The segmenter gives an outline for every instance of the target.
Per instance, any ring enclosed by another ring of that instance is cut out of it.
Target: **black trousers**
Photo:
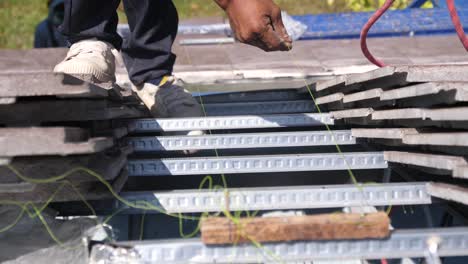
[[[137,85],[172,74],[173,67],[176,57],[171,51],[178,28],[178,15],[175,7],[171,0],[123,0],[125,10],[128,20],[131,33],[129,38],[124,40],[117,34],[118,17],[116,12],[121,0],[65,0],[65,15],[64,22],[60,27],[60,31],[66,36],[72,44],[82,40],[93,38],[111,43],[118,49],[122,50],[124,60],[132,82]]]

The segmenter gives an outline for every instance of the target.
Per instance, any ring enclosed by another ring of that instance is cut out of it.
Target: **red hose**
[[[392,5],[394,1],[395,0],[386,0],[386,1],[383,6],[374,13],[369,20],[365,25],[361,32],[361,48],[364,55],[368,60],[379,67],[384,67],[385,65],[383,62],[375,58],[369,50],[367,44],[367,39],[368,33],[371,28]]]
[[[464,31],[463,25],[462,25],[459,17],[457,11],[454,0],[446,0],[453,24],[454,24],[456,31],[465,49],[468,51],[468,39]]]
[[[381,61],[374,57],[368,48],[367,43],[367,39],[368,33],[371,28],[392,5],[394,2],[394,0],[386,0],[383,6],[374,13],[369,20],[362,29],[361,34],[361,49],[365,57],[372,63],[379,67],[383,67],[386,65]],[[468,38],[465,33],[462,25],[458,15],[454,0],[446,0],[450,13],[451,18],[456,30],[457,34],[466,50],[468,51]]]

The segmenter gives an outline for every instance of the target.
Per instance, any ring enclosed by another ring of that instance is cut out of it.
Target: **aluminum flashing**
[[[431,196],[433,196],[441,199],[453,201],[467,205],[468,205],[468,188],[464,188],[459,186],[449,184],[439,183],[430,183],[427,188],[427,190]]]
[[[13,159],[9,165],[17,171],[28,178],[41,180],[48,179],[73,172],[64,179],[73,183],[84,182],[97,181],[98,179],[84,170],[79,170],[79,168],[85,168],[99,175],[106,180],[113,180],[127,164],[127,157],[128,153],[124,152],[116,153],[112,151],[113,153],[102,152],[90,155],[76,155],[64,157],[60,156],[55,156],[17,157]],[[0,166],[0,183],[16,182],[18,178],[17,174],[9,168]]]
[[[253,115],[276,114],[301,113],[307,113],[316,112],[316,108],[314,102],[311,100],[298,100],[296,101],[285,101],[263,102],[244,102],[240,103],[236,102],[227,103],[205,104],[203,107],[205,111],[208,116],[219,116],[242,115]]]
[[[377,89],[373,89],[355,93],[348,94],[346,95],[343,93],[336,93],[320,97],[319,96],[316,100],[317,104],[342,103],[349,103],[366,100],[377,98],[383,93],[383,90],[379,88],[375,88]]]
[[[102,184],[98,181],[92,182],[88,182],[72,183],[65,181],[66,182],[44,183],[35,185],[33,191],[20,192],[16,191],[4,192],[0,193],[0,200],[15,201],[25,203],[31,202],[32,203],[39,203],[62,202],[74,201],[93,200],[110,199],[114,197],[107,187]],[[115,179],[109,182],[110,186],[116,193],[120,192],[128,177],[125,170],[123,169]]]
[[[416,205],[432,203],[431,196],[427,194],[427,183],[391,183],[393,184],[345,185],[305,186],[258,188],[249,188],[222,190],[184,190],[165,192],[151,192],[121,193],[122,197],[128,201],[137,204],[148,203],[160,208],[168,213],[188,213],[221,212],[225,210],[236,211],[279,210],[330,208],[365,206]],[[128,208],[124,213],[130,213],[137,211],[117,202],[115,207],[105,209],[112,211]],[[146,213],[159,213],[156,211],[146,211]]]
[[[464,178],[468,178],[468,165],[457,166],[453,171],[453,174],[458,176],[459,177]]]
[[[285,155],[225,157],[192,158],[170,159],[138,160],[130,160],[128,166],[129,176],[199,175],[206,174],[226,174],[249,173],[283,172],[302,171],[324,171],[329,170],[368,169],[384,169],[388,167],[382,152],[369,152],[365,153],[321,154]]]
[[[43,122],[76,121],[103,120],[122,118],[137,118],[146,116],[143,112],[136,108],[119,104],[113,104],[109,101],[105,100],[69,99],[60,100],[46,99],[38,101],[23,101],[10,105],[0,105],[0,123],[15,124],[21,123],[27,124]]]
[[[450,65],[422,65],[400,66],[395,67],[395,72],[407,74],[406,81],[411,83],[420,82],[468,82],[468,75],[466,74],[468,70],[468,64],[454,64]]]
[[[368,259],[419,258],[425,257],[428,253],[430,241],[439,241],[437,253],[440,257],[463,256],[468,250],[468,228],[442,228],[432,229],[395,230],[389,239],[381,240],[360,240],[354,241],[350,240],[338,241],[316,241],[264,244],[261,249],[251,244],[231,246],[206,246],[198,239],[152,241],[138,242],[123,242],[116,244],[124,248],[133,252],[134,263],[165,263],[169,264],[194,263],[255,263],[300,262],[316,260],[339,259]],[[118,254],[118,250],[111,255]],[[102,254],[103,257],[109,254]]]
[[[225,134],[217,134],[201,136],[182,136],[160,137],[130,137],[126,139],[127,143],[132,146],[135,152],[177,151],[211,149],[228,149],[251,148],[268,148],[287,147],[310,146],[341,145],[352,145],[356,143],[355,139],[351,136],[351,131],[340,131],[335,131],[286,132],[270,133],[263,133]]]
[[[414,145],[427,145],[450,146],[459,146],[468,147],[468,133],[459,132],[459,133],[456,132],[452,133],[430,133],[410,134],[403,136],[403,144]]]
[[[0,128],[0,156],[7,157],[45,155],[60,155],[83,154],[87,154],[99,152],[111,147],[114,145],[113,139],[109,138],[87,138],[86,131],[78,128],[54,128],[34,127],[32,128]]]
[[[0,73],[0,97],[22,97],[45,96],[53,96],[71,98],[69,97],[89,98],[104,97],[108,96],[108,90],[90,83],[85,82],[79,79],[69,75],[59,73],[45,72],[32,73]]]
[[[402,109],[380,110],[375,110],[371,108],[359,108],[346,110],[334,111],[330,112],[332,118],[336,119],[359,118],[371,117],[372,120],[381,120],[385,121],[394,120],[406,120],[413,119],[439,121],[468,121],[468,107],[453,107],[451,108],[428,109],[426,108],[406,108]]]
[[[352,136],[356,138],[379,139],[388,139],[401,140],[401,143],[409,145],[421,145],[444,146],[449,146],[468,147],[468,133],[462,132],[448,132],[444,133],[440,132],[436,132],[432,133],[428,132],[420,132],[416,129],[410,128],[373,128],[369,129],[352,129]]]
[[[330,95],[319,97],[315,100],[317,105],[327,104],[330,103],[339,102],[343,100],[344,96],[344,94],[342,93],[336,93]]]
[[[337,119],[357,118],[367,117],[371,115],[374,111],[372,108],[361,108],[357,109],[352,109],[348,110],[334,111],[330,112],[332,118]]]
[[[340,75],[329,80],[319,81],[316,83],[315,87],[316,91],[322,91],[327,89],[332,88],[338,87],[344,85],[346,81],[346,75]]]
[[[465,102],[468,101],[468,82],[464,83],[451,83],[425,83],[414,85],[409,86],[397,89],[388,90],[383,92],[380,96],[380,100],[384,101],[387,100],[394,100],[403,99],[422,96],[429,95],[435,95],[442,92],[452,92],[456,95],[453,96],[455,101]]]
[[[385,161],[391,162],[410,165],[419,166],[423,167],[449,171],[454,177],[461,178],[468,178],[468,175],[462,174],[458,174],[466,170],[458,170],[458,168],[464,167],[468,166],[468,162],[462,157],[454,156],[416,153],[393,151],[388,151],[384,153]]]
[[[351,94],[344,96],[343,101],[343,103],[349,103],[359,101],[367,100],[375,98],[379,98],[379,97],[383,92],[383,90],[379,88],[375,88],[377,89],[372,89],[356,93]]]
[[[354,93],[345,94],[341,92],[331,94],[319,97],[316,100],[317,104],[342,103],[346,104],[359,102],[363,107],[364,105],[364,101],[373,99],[382,102],[396,100],[407,100],[402,102],[397,102],[398,106],[404,105],[413,106],[426,106],[442,104],[454,104],[458,102],[468,102],[468,83],[461,82],[439,83],[431,82],[412,85],[401,88],[385,90],[378,88],[366,90]],[[409,101],[421,96],[426,96],[424,99],[425,102],[415,102]],[[374,100],[373,104],[368,103],[366,106],[375,106],[376,102]],[[430,98],[427,96],[437,96],[437,97]]]
[[[352,136],[358,138],[368,138],[389,139],[403,139],[405,135],[414,134],[418,134],[418,130],[411,128],[361,128],[357,129],[352,129]]]
[[[246,129],[263,128],[297,127],[333,125],[334,123],[329,114],[318,114],[305,113],[301,114],[270,115],[258,116],[240,116],[218,117],[192,118],[164,119],[143,119],[130,121],[128,124],[130,132],[159,132],[202,130]]]
[[[468,65],[464,64],[456,64],[452,65],[434,65],[422,66],[418,65],[406,66],[389,66],[365,73],[359,74],[353,74],[337,77],[333,80],[326,81],[316,84],[316,91],[332,93],[335,92],[339,87],[341,91],[344,87],[356,89],[361,88],[359,89],[388,88],[398,86],[404,86],[412,83],[433,82],[468,82],[468,77],[466,73],[468,70]]]
[[[389,78],[389,77],[393,80],[387,83],[391,85],[395,85],[395,83],[406,84],[406,78],[405,74],[398,74],[397,67],[388,66],[386,67],[380,68],[373,71],[368,72],[360,74],[355,74],[347,75],[345,83],[346,86],[355,85],[361,85],[367,82],[374,82],[377,80],[384,78]],[[382,88],[384,87],[379,87]]]
[[[372,119],[375,120],[407,119],[418,119],[425,120],[429,119],[433,121],[468,121],[468,107],[455,107],[453,108],[427,109],[423,108],[414,108],[398,109],[390,110],[374,111],[372,114]]]
[[[391,66],[378,69],[367,73],[350,75],[346,78],[346,85],[350,85],[358,83],[373,81],[383,78],[390,77],[399,81],[390,84],[402,83],[401,84],[424,82],[464,82],[468,81],[468,77],[466,73],[468,70],[468,65],[458,64],[453,65],[431,65],[423,66],[419,65],[403,66]]]

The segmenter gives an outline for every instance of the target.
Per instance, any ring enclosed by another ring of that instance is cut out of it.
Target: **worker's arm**
[[[237,39],[244,43],[256,46],[266,51],[275,51],[279,50],[286,51],[291,49],[292,45],[292,41],[283,25],[280,8],[271,0],[214,0],[220,7],[225,10],[229,18],[231,26]]]

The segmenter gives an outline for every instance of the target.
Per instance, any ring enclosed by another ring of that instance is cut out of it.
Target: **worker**
[[[58,33],[57,27],[63,23],[64,13],[64,0],[48,0],[47,4],[49,12],[48,13],[48,17],[38,24],[36,28],[34,39],[34,48],[48,48],[63,47],[67,47],[68,44],[66,39],[59,31]]]
[[[172,72],[176,57],[171,51],[172,46],[178,30],[178,13],[171,0],[123,0],[124,6],[131,32],[129,38],[124,41],[116,32],[118,17],[116,10],[120,4],[120,0],[66,0],[64,21],[60,28],[61,32],[68,37],[71,47],[64,61],[55,67],[55,71],[81,76],[86,76],[96,83],[111,83],[115,81],[115,58],[116,50],[121,50],[123,58],[135,91],[143,102],[150,110],[155,117],[191,117],[202,116],[202,109],[195,99],[184,89],[174,84]],[[226,12],[235,35],[239,41],[256,46],[266,51],[286,51],[290,49],[292,42],[283,24],[280,9],[272,0],[214,0]]]

